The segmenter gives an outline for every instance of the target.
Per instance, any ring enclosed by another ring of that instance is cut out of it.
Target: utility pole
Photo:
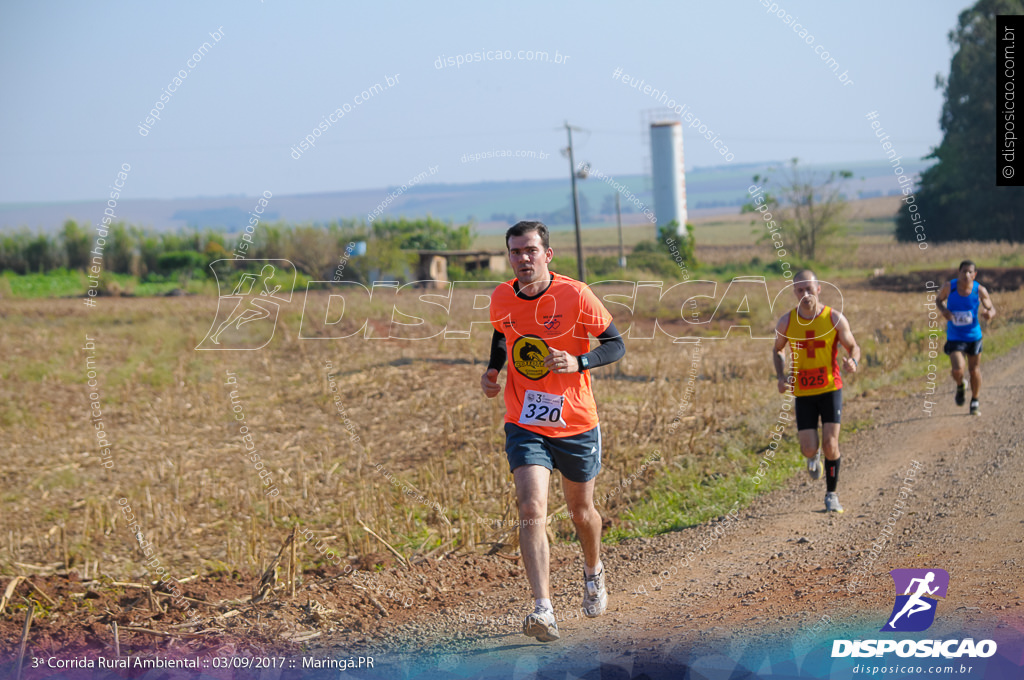
[[[620,193],[617,191],[615,195],[616,199],[616,210],[618,231],[619,247],[619,267],[624,270],[626,266],[626,259],[624,254],[623,237],[621,220],[620,199]]]
[[[576,248],[578,264],[578,280],[585,283],[585,263],[582,248],[580,216],[577,183],[576,184],[577,174],[574,159],[572,136],[573,127],[566,121],[565,126],[568,136],[568,151],[570,166],[572,186],[576,243]]]

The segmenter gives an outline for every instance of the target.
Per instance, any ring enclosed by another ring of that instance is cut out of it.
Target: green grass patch
[[[738,468],[732,475],[706,474],[700,470],[668,465],[658,471],[656,479],[647,489],[647,496],[619,516],[624,522],[623,526],[613,528],[605,534],[604,540],[613,544],[628,538],[656,535],[699,525],[711,519],[725,515],[739,503],[740,507],[748,505],[756,495],[781,487],[795,474],[804,468],[794,436],[784,438],[773,458],[764,459],[765,448],[729,446],[724,456]],[[754,474],[763,460],[768,460],[765,473],[756,483]]]
[[[58,269],[45,274],[31,274],[19,275],[9,271],[5,271],[0,282],[4,292],[12,298],[29,299],[79,296],[83,294],[87,286],[86,278],[81,272]]]

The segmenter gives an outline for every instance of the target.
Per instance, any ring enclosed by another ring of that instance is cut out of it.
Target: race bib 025
[[[827,367],[817,367],[819,368],[800,370],[798,372],[799,387],[803,389],[812,389],[824,387],[828,384]]]

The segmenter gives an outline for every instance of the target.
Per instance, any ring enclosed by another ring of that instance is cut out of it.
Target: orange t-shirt
[[[592,429],[599,424],[589,371],[563,374],[550,372],[543,364],[543,359],[554,349],[567,352],[577,357],[590,351],[590,335],[597,336],[606,330],[612,321],[611,315],[592,291],[582,282],[551,272],[552,279],[548,289],[534,299],[525,299],[516,294],[517,283],[515,279],[500,284],[491,296],[490,319],[494,328],[505,335],[507,350],[507,379],[504,394],[506,409],[505,421],[534,432],[556,438],[576,435]],[[564,397],[561,416],[566,426],[541,426],[519,423],[527,389]]]
[[[831,318],[832,308],[824,305],[821,311],[814,319],[809,320],[799,317],[798,308],[791,311],[786,333],[796,358],[792,367],[795,381],[794,390],[795,396],[812,396],[842,389],[842,379],[837,354],[839,346],[837,329]]]

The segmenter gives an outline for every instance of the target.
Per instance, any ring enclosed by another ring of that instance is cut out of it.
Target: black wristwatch
[[[589,359],[584,355],[577,357],[579,369],[577,371],[581,373],[585,370],[589,369],[590,363]]]

